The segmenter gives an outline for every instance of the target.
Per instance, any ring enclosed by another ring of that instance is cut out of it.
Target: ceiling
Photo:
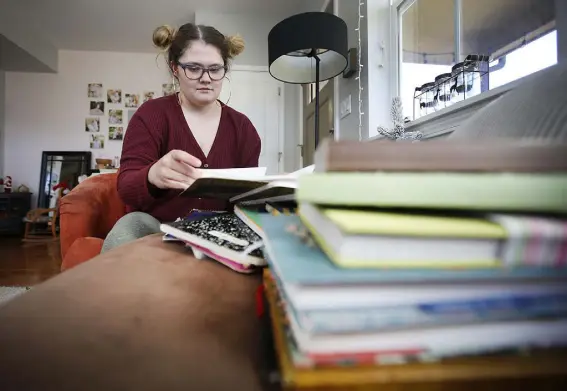
[[[30,34],[42,36],[59,49],[98,51],[143,52],[154,52],[151,41],[151,36],[154,28],[163,24],[169,24],[175,26],[194,21],[195,11],[211,11],[225,13],[235,13],[252,15],[275,14],[283,18],[299,12],[320,10],[325,0],[106,0],[0,0],[0,12],[8,12],[11,18],[15,18],[28,26]],[[223,26],[214,26],[221,30]]]
[[[0,35],[0,70],[8,71],[31,72],[51,72],[52,70],[43,63],[35,58],[27,52],[2,35]]]
[[[462,54],[479,53],[492,55],[507,45],[548,24],[555,19],[555,0],[461,0],[462,7],[461,22],[462,35],[461,48]],[[454,54],[454,0],[418,0],[402,15],[402,33],[404,56],[404,61],[409,62],[423,63],[450,64],[455,61]]]

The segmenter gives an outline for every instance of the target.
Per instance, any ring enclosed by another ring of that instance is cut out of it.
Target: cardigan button
[[[202,167],[207,168],[210,166],[208,164],[203,164],[205,165]]]

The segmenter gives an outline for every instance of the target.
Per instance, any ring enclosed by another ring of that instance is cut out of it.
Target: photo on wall
[[[114,140],[119,141],[123,140],[124,130],[123,132],[123,127],[109,127],[109,140]]]
[[[102,98],[103,88],[103,87],[102,83],[92,83],[88,84],[88,97],[91,98]]]
[[[104,115],[104,107],[105,103],[102,101],[91,101],[90,104],[90,115]]]
[[[85,119],[85,131],[88,132],[100,132],[100,119],[95,117],[90,117]]]
[[[93,149],[102,149],[104,148],[105,138],[104,140],[104,135],[100,134],[96,134],[98,135],[91,135],[90,144],[90,148]]]
[[[162,84],[162,90],[163,96],[167,96],[171,95],[175,93],[175,89],[173,84],[167,83],[166,84]]]
[[[136,108],[139,106],[140,96],[137,94],[125,94],[125,107],[132,108]]]
[[[107,102],[110,103],[114,104],[118,104],[122,102],[122,90],[118,89],[109,89],[107,92]]]
[[[155,96],[155,92],[151,91],[145,91],[143,95],[143,102],[146,102],[152,99],[154,99]]]
[[[109,124],[114,124],[112,125],[119,124],[123,124],[123,110],[121,109],[110,109],[109,112],[109,118],[108,120]]]

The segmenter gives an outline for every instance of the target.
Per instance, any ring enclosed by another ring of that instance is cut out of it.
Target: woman
[[[261,143],[257,132],[250,120],[243,114],[222,103],[218,99],[231,60],[244,50],[242,38],[225,36],[213,27],[185,24],[177,31],[167,26],[158,27],[153,34],[153,43],[166,53],[168,66],[180,88],[178,93],[148,101],[139,108],[129,123],[124,140],[117,185],[120,197],[127,206],[128,214],[118,221],[105,240],[103,251],[121,244],[159,231],[159,222],[172,221],[189,213],[192,209],[221,210],[226,209],[226,203],[215,200],[193,199],[178,196],[181,190],[191,185],[200,175],[200,169],[254,167],[258,166]]]

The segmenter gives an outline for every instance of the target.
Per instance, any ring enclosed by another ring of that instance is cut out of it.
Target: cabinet
[[[13,193],[0,193],[0,235],[18,235],[23,233],[24,227],[23,219],[31,208],[31,193],[15,192]]]

